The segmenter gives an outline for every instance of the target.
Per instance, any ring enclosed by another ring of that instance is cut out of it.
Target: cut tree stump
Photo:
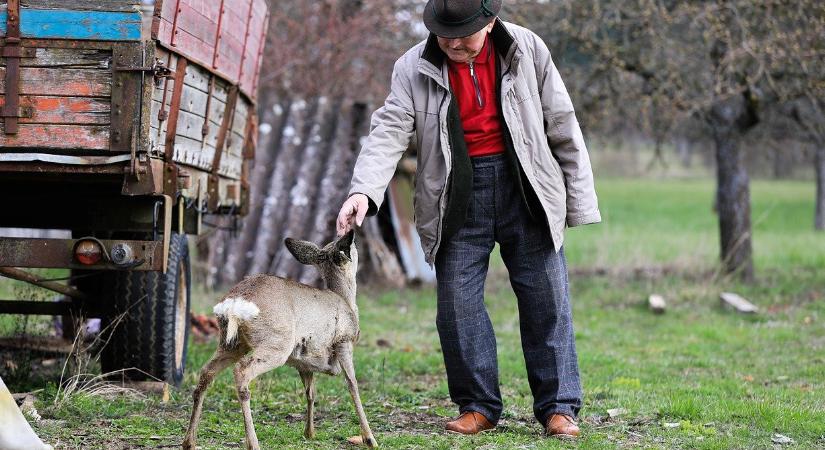
[[[758,311],[757,307],[744,298],[737,294],[728,292],[724,292],[719,295],[723,306],[732,307],[736,311],[741,313],[752,314]]]
[[[661,295],[655,294],[650,294],[648,301],[649,307],[654,313],[659,314],[663,314],[666,310],[666,303],[664,299]]]

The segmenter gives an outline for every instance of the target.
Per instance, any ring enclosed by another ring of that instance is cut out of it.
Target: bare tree
[[[670,135],[678,123],[693,118],[702,118],[715,147],[717,167],[717,191],[722,265],[725,272],[740,274],[745,280],[753,277],[751,241],[749,179],[745,163],[747,150],[741,148],[742,138],[759,124],[763,112],[791,99],[800,98],[815,92],[821,97],[824,81],[822,41],[825,5],[813,0],[788,1],[726,0],[715,1],[637,0],[566,0],[549,4],[542,1],[525,1],[512,8],[515,16],[543,36],[557,56],[561,53],[560,69],[574,75],[567,76],[587,129],[633,125],[648,132],[657,144]],[[597,123],[606,113],[620,123]]]

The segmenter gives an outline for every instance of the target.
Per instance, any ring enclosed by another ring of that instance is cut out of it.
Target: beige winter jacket
[[[499,54],[501,107],[505,124],[509,128],[512,143],[525,177],[536,194],[543,210],[556,250],[563,245],[565,224],[570,227],[601,222],[589,157],[571,100],[545,43],[534,33],[520,26],[498,20],[490,35]],[[451,149],[447,117],[451,96],[445,57],[432,34],[429,39],[416,45],[396,61],[393,72],[390,92],[383,106],[372,115],[370,132],[363,145],[355,165],[349,194],[364,193],[370,200],[370,214],[374,214],[382,203],[386,189],[402,154],[411,144],[417,148],[417,167],[414,200],[415,222],[426,259],[432,265],[439,247],[447,199],[445,187],[451,172]]]

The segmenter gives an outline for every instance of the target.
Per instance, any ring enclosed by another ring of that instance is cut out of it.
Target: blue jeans
[[[521,341],[534,403],[534,415],[544,425],[550,414],[561,413],[576,417],[582,404],[582,395],[569,298],[567,269],[563,250],[556,252],[546,224],[539,224],[531,220],[521,198],[509,164],[504,154],[473,158],[473,188],[465,222],[458,232],[441,244],[435,263],[438,296],[437,323],[447,373],[450,396],[462,412],[479,411],[493,423],[497,423],[503,410],[499,387],[496,340],[492,324],[484,304],[484,286],[491,252],[496,242],[500,245],[501,255],[509,273],[510,282],[518,301]]]

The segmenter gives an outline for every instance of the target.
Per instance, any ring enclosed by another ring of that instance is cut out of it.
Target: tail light
[[[82,264],[87,265],[93,265],[97,263],[101,260],[103,252],[101,244],[95,240],[85,239],[81,239],[75,244],[73,253],[76,260]]]

